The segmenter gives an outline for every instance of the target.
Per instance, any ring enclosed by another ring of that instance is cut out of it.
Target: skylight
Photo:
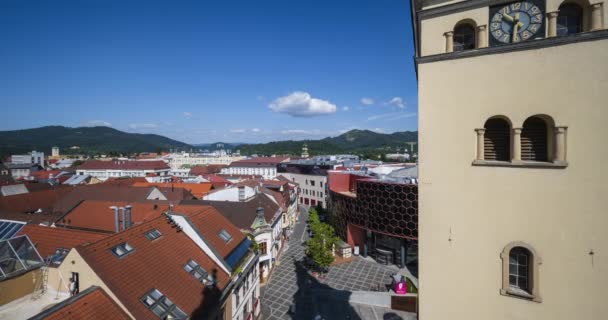
[[[63,248],[62,249],[61,247],[56,249],[54,253],[46,258],[47,262],[54,265],[60,265],[61,263],[65,258],[69,252],[69,249]]]
[[[158,238],[162,235],[162,233],[156,229],[151,229],[145,233],[145,237],[150,240],[154,240]]]
[[[125,242],[126,243],[122,243],[112,248],[111,250],[114,255],[120,258],[126,255],[134,250],[134,248],[129,245],[129,244]]]
[[[26,224],[22,222],[21,222],[6,220],[0,220],[0,238],[1,240],[8,239],[12,237]]]
[[[24,235],[6,240],[0,241],[0,280],[2,280],[36,268],[41,266],[44,264],[43,260],[27,236]]]
[[[221,239],[225,242],[227,243],[228,242],[232,239],[232,237],[226,230],[222,229],[223,230],[220,230],[219,234],[218,234]]]
[[[170,300],[165,296],[157,289],[152,289],[141,299],[142,303],[153,313],[161,319],[186,319],[187,315]]]
[[[185,271],[193,275],[196,279],[204,284],[210,285],[213,284],[213,277],[206,272],[201,266],[197,264],[194,260],[190,259],[183,267]]]

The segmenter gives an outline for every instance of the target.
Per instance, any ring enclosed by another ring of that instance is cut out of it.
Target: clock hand
[[[502,13],[502,17],[503,17],[510,21],[510,22],[514,22],[515,19],[509,15],[505,13]]]
[[[524,26],[523,25],[521,22],[518,22],[514,25],[513,30],[512,39],[515,40],[517,36],[518,32],[518,29]]]

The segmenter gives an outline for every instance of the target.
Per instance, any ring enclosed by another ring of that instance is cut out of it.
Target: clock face
[[[535,38],[539,36],[543,36],[544,30],[543,26],[544,16],[540,6],[530,1],[522,1],[498,6],[491,9],[490,31],[491,35],[492,43],[499,44],[515,43]]]

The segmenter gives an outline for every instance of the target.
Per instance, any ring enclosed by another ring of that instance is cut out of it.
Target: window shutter
[[[524,123],[521,135],[521,159],[525,161],[547,161],[547,126],[544,120],[536,117],[533,117],[526,120]]]
[[[489,119],[484,126],[485,130],[484,137],[484,159],[489,160],[510,161],[510,126],[505,120],[496,118],[494,119]]]

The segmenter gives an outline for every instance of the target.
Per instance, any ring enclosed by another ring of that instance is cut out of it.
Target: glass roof
[[[10,239],[14,235],[26,224],[23,222],[13,221],[9,220],[0,220],[0,240]]]
[[[8,278],[39,267],[44,265],[44,261],[39,254],[27,236],[24,235],[13,238],[0,241],[0,281],[4,280]]]
[[[246,236],[243,241],[226,257],[225,261],[230,267],[231,268],[235,268],[237,265],[248,252],[249,247],[251,246],[251,241]]]

